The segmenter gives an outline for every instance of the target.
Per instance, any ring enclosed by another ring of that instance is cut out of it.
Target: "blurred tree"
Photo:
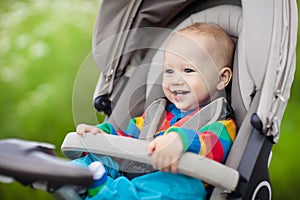
[[[72,96],[73,86],[79,67],[91,50],[91,44],[92,34],[99,4],[99,1],[91,0],[63,0],[45,0],[41,1],[27,0],[22,1],[2,0],[0,10],[0,121],[1,133],[0,138],[16,138],[46,142],[54,144],[58,147],[56,151],[61,156],[59,148],[66,133],[74,130],[74,125],[72,113]],[[1,199],[52,199],[50,195],[41,191],[34,191],[30,188],[26,188],[17,183],[9,184],[0,183],[0,193]]]

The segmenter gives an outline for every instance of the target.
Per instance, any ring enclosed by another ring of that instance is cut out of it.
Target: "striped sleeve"
[[[142,115],[141,117],[131,118],[126,129],[124,130],[118,129],[116,130],[111,124],[107,122],[100,124],[96,125],[96,127],[100,129],[109,134],[114,135],[130,137],[134,138],[138,138],[140,134],[140,132],[144,123],[144,118]]]
[[[228,120],[218,121],[208,125],[199,130],[198,136],[199,136],[202,147],[200,151],[200,155],[210,158],[219,162],[224,162],[235,138],[236,132],[236,128],[234,120],[230,119]]]
[[[236,132],[236,128],[234,120],[230,119],[228,120],[218,121],[210,124],[200,129],[198,132],[193,130],[184,128],[176,127],[170,127],[166,132],[166,134],[172,131],[178,133],[182,140],[184,149],[184,153],[186,151],[196,153],[214,160],[220,162],[224,162],[235,138]]]

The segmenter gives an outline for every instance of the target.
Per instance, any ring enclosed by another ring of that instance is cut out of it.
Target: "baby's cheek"
[[[163,78],[163,79],[162,83],[163,87],[168,87],[170,85],[171,81],[171,79],[169,78]]]
[[[163,89],[163,93],[164,93],[167,98],[170,94],[171,93],[168,87],[164,86],[161,88]]]

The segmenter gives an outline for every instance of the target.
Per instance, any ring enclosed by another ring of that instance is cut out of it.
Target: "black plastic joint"
[[[238,184],[235,191],[232,192],[228,195],[233,197],[237,197],[236,198],[242,197],[246,190],[248,182],[247,179],[240,175]]]
[[[264,131],[263,130],[263,125],[261,120],[257,114],[255,113],[253,113],[251,119],[251,124],[254,128],[260,132]]]
[[[96,97],[94,100],[94,107],[95,107],[97,111],[102,112],[103,112],[108,115],[110,115],[112,111],[111,105],[111,101],[108,99],[108,95],[103,95]]]

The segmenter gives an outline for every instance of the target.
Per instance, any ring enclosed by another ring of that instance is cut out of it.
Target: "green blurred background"
[[[57,145],[56,153],[62,158],[59,148],[66,133],[75,129],[72,108],[72,92],[77,73],[82,63],[87,62],[86,57],[90,58],[91,41],[95,20],[99,5],[99,0],[25,0],[21,1],[9,0],[1,0],[0,13],[0,128],[1,132],[0,139],[7,138],[18,138],[46,142]],[[300,199],[298,193],[300,186],[300,156],[298,155],[300,135],[297,130],[300,123],[300,117],[299,113],[300,105],[297,101],[300,97],[300,69],[297,69],[294,83],[292,88],[291,97],[282,122],[280,142],[273,149],[273,157],[270,168],[271,178],[273,186],[273,200],[287,199],[291,200]],[[11,199],[53,199],[47,192],[34,190],[28,187],[24,187],[17,182],[9,184],[0,183],[0,199],[6,200]]]

